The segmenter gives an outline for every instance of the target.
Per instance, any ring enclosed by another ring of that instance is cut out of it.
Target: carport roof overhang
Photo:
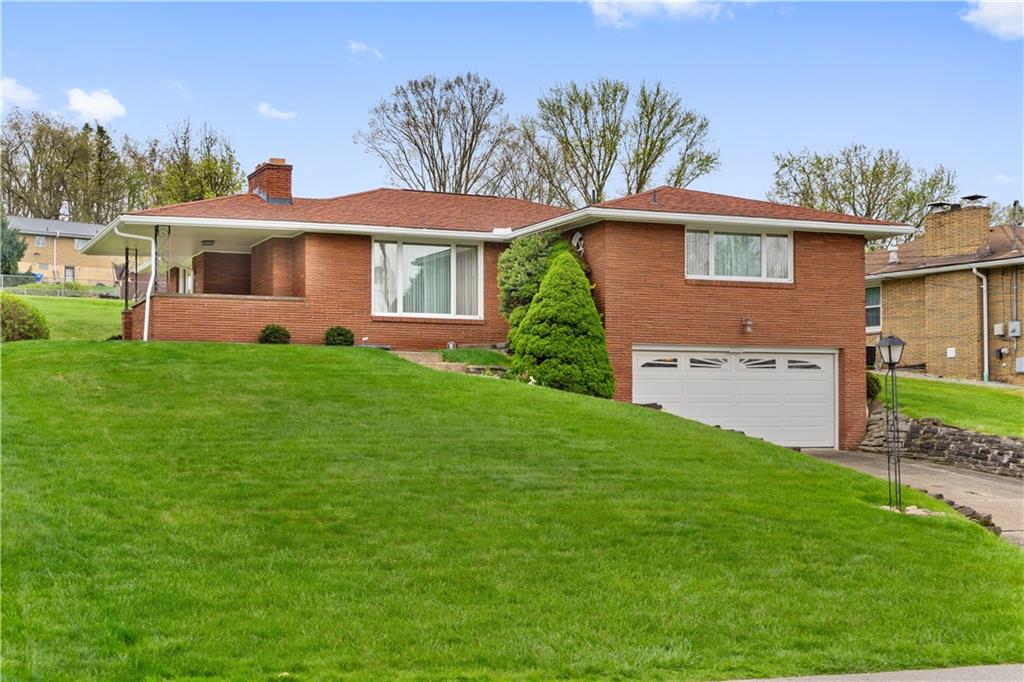
[[[519,237],[550,230],[564,231],[603,221],[690,225],[707,227],[804,231],[863,235],[869,239],[910,234],[913,228],[903,226],[681,213],[608,208],[591,206],[548,220],[516,229],[507,228],[483,231],[418,228],[395,226],[323,223],[290,221],[126,215],[119,216],[84,246],[81,251],[90,255],[123,255],[125,248],[142,248],[145,242],[117,234],[114,229],[124,234],[152,237],[157,226],[171,227],[166,256],[172,265],[187,265],[194,255],[204,250],[248,253],[254,245],[270,237],[289,237],[308,232],[315,233],[373,235],[382,237],[457,240],[489,242],[508,242]],[[214,240],[213,246],[203,246],[202,241]]]

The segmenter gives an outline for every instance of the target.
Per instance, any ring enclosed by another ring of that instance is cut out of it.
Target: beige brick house
[[[115,280],[112,257],[106,256],[94,256],[81,253],[80,248],[102,229],[103,225],[17,216],[6,216],[9,226],[17,230],[26,245],[26,250],[18,264],[19,273],[29,271],[42,275],[44,282],[78,281],[82,283],[112,285]]]
[[[869,352],[881,334],[893,333],[907,342],[904,364],[921,367],[929,373],[942,376],[1024,384],[1024,346],[1021,342],[1021,321],[1024,305],[1024,230],[1010,225],[990,226],[990,208],[974,203],[936,205],[924,221],[924,236],[885,251],[870,252],[866,258],[866,330]]]

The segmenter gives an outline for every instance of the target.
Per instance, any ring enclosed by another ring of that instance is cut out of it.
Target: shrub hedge
[[[49,328],[44,315],[38,309],[22,299],[11,294],[3,293],[0,297],[0,337],[4,342],[23,340],[46,339],[50,336]]]
[[[259,334],[258,341],[261,344],[290,344],[291,333],[283,326],[275,324],[269,324],[264,327]]]
[[[867,394],[867,402],[870,403],[874,401],[882,391],[882,387],[881,382],[878,376],[868,371],[866,380]]]
[[[605,334],[601,319],[591,294],[591,285],[574,253],[564,252],[555,257],[516,332],[512,368],[515,375],[525,380],[532,379],[543,385],[572,392],[607,398],[614,396],[614,377],[605,343]]]
[[[333,326],[326,330],[324,338],[325,345],[332,346],[352,346],[354,343],[354,335],[351,330],[343,326]]]

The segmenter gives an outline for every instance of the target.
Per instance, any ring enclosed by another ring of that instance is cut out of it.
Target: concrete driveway
[[[968,506],[984,514],[991,514],[993,522],[1003,531],[1002,537],[1024,548],[1024,480],[973,471],[968,469],[903,458],[901,467],[904,484],[933,493],[940,493],[958,504]],[[811,450],[806,454],[885,479],[886,475],[886,459],[884,455],[855,451]]]

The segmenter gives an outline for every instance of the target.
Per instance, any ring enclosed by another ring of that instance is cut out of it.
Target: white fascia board
[[[285,231],[340,234],[375,235],[401,237],[440,238],[459,241],[481,241],[504,242],[509,240],[510,234],[496,234],[492,232],[352,224],[341,224],[272,220],[248,220],[213,218],[186,218],[182,217],[121,215],[88,242],[80,251],[88,254],[92,246],[113,230],[114,226],[126,227],[137,226],[177,226],[277,231]]]
[[[513,231],[513,238],[552,229],[564,230],[602,220],[669,224],[720,225],[801,231],[858,234],[874,238],[912,234],[914,229],[907,226],[893,226],[820,221],[697,214],[600,207],[586,207],[573,212]]]
[[[898,278],[905,278],[965,270],[998,268],[1016,265],[1024,265],[1024,256],[1019,256],[999,260],[976,262],[917,269],[865,275],[865,280],[870,282]]]

